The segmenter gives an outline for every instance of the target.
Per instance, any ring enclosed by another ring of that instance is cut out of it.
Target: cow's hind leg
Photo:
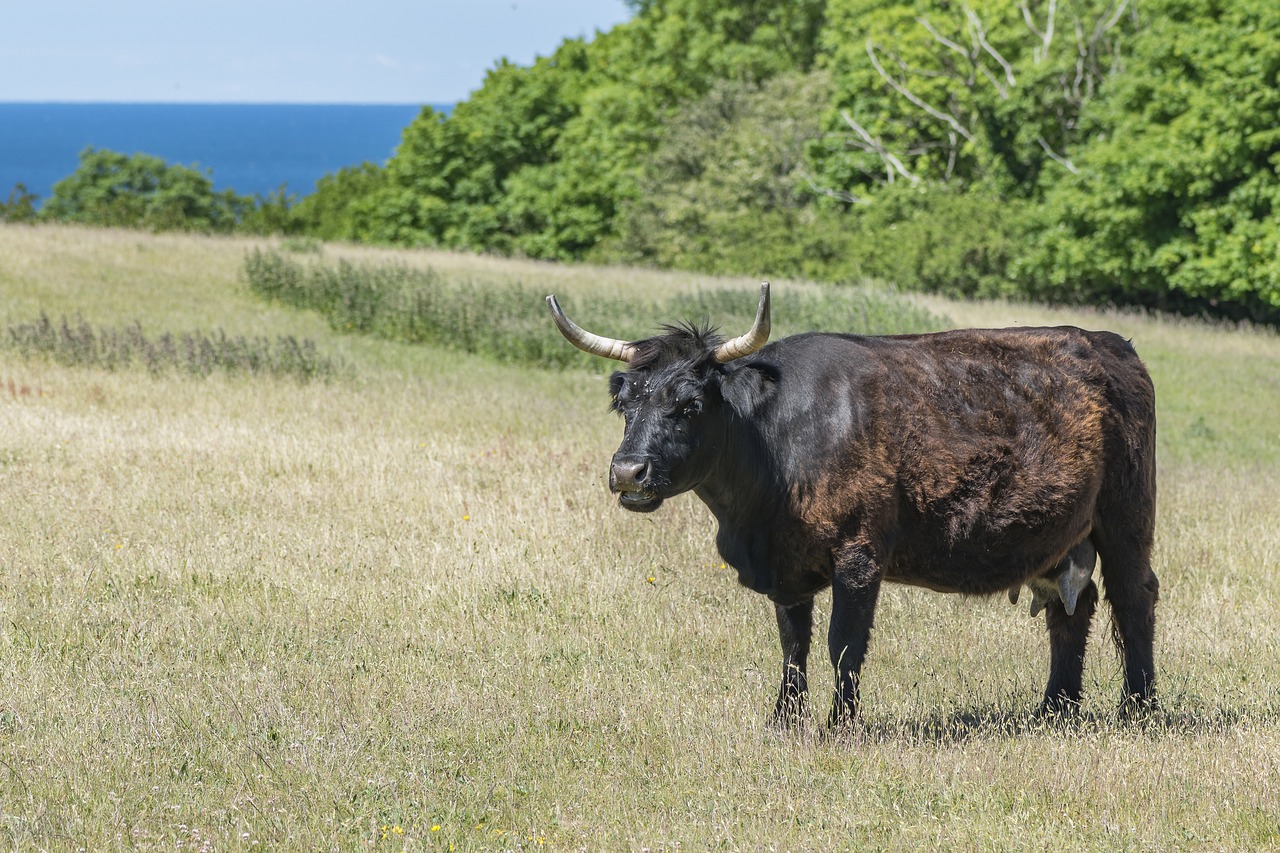
[[[1114,638],[1124,661],[1123,707],[1126,711],[1146,709],[1154,704],[1155,669],[1154,660],[1155,608],[1159,595],[1159,582],[1151,568],[1149,539],[1133,542],[1109,536],[1098,542],[1106,597],[1112,609]]]
[[[790,606],[775,605],[783,656],[783,667],[781,685],[772,718],[773,725],[782,728],[789,728],[799,723],[803,714],[807,693],[807,682],[806,667],[811,644],[813,599]]]
[[[1160,585],[1146,555],[1139,556],[1113,549],[1102,552],[1102,579],[1107,591],[1107,601],[1111,606],[1111,619],[1116,645],[1124,659],[1124,707],[1128,710],[1147,708],[1155,702],[1156,676],[1156,602],[1160,595]]]
[[[1050,674],[1041,708],[1043,713],[1070,713],[1077,709],[1081,700],[1084,658],[1091,621],[1098,601],[1098,588],[1091,580],[1079,593],[1073,615],[1068,615],[1063,602],[1058,599],[1050,602],[1046,610],[1046,621],[1050,638],[1051,658]]]

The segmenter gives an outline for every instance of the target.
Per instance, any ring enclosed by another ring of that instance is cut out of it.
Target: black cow
[[[668,327],[656,337],[629,343],[587,333],[567,319],[552,296],[547,299],[558,328],[576,347],[627,363],[609,382],[614,407],[625,419],[624,437],[610,464],[609,485],[629,511],[652,512],[666,499],[691,489],[719,520],[718,550],[743,583],[775,603],[783,655],[782,681],[773,720],[791,724],[804,704],[814,594],[833,587],[828,647],[838,680],[830,722],[838,726],[857,715],[859,682],[880,585],[885,580],[954,593],[990,594],[1030,585],[1046,613],[1052,661],[1042,708],[1065,711],[1079,704],[1086,639],[1099,595],[1091,573],[1096,549],[1124,665],[1125,703],[1144,707],[1154,700],[1153,634],[1158,582],[1150,564],[1155,510],[1155,402],[1152,382],[1131,344],[1116,335],[1071,327],[974,330],[883,337],[806,333],[769,343],[769,289],[765,282],[753,330],[726,342],[705,327]]]

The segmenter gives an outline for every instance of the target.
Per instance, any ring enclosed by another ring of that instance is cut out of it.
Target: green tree
[[[629,262],[709,271],[836,278],[849,273],[850,248],[839,216],[816,208],[805,163],[805,147],[820,135],[819,118],[832,95],[826,74],[782,74],[763,83],[722,81],[675,113],[663,127],[657,147],[645,163],[639,182],[640,192],[626,203],[618,227],[618,237],[602,248],[601,254]]]
[[[959,5],[943,0],[909,4],[879,0],[833,0],[828,9],[824,64],[835,76],[838,95],[828,116],[826,145],[815,151],[816,167],[826,187],[862,200],[886,184],[932,182],[984,185],[1005,196],[1034,196],[1041,172],[1073,170],[1072,153],[1092,132],[1081,116],[1102,85],[1120,71],[1121,47],[1130,36],[1135,18],[1126,0],[979,0]]]
[[[138,227],[162,230],[229,231],[237,225],[245,210],[252,202],[230,193],[214,193],[211,178],[191,167],[168,164],[159,158],[143,154],[126,155],[116,152],[89,148],[82,152],[77,172],[55,184],[52,196],[40,211],[40,219],[105,226]]]
[[[36,204],[38,197],[28,191],[26,185],[20,182],[13,187],[6,202],[0,202],[0,222],[21,223],[27,223],[35,221],[37,214]]]
[[[586,45],[580,40],[566,41],[552,56],[540,58],[530,67],[520,67],[504,60],[488,73],[482,87],[469,100],[458,105],[448,117],[428,107],[404,133],[401,145],[387,166],[386,184],[370,200],[370,238],[386,242],[439,245],[461,248],[511,250],[511,236],[498,210],[507,180],[520,168],[535,168],[552,160],[556,141],[568,118],[577,111],[578,81],[585,69]]]
[[[1280,83],[1280,7],[1269,0],[1155,0],[1143,6],[1146,23],[1131,45],[1124,75],[1109,86],[1096,105],[1095,123],[1106,129],[1075,159],[1079,171],[1050,186],[1037,225],[1037,240],[1017,269],[1027,291],[1062,299],[1106,299],[1164,307],[1274,319],[1280,316],[1280,207]]]
[[[228,190],[222,194],[223,202],[229,211],[234,212],[235,230],[239,232],[263,235],[291,235],[305,232],[305,225],[296,211],[299,202],[296,195],[288,192],[287,185],[283,184],[265,196],[256,195],[251,198],[240,197]]]
[[[685,99],[700,97],[718,79],[758,81],[813,62],[825,3],[816,0],[779,4],[755,0],[656,0],[635,5],[637,17],[590,42],[572,39],[526,68],[500,61],[477,92],[447,117],[427,110],[406,132],[401,146],[388,165],[387,185],[368,199],[370,239],[409,244],[429,244],[520,253],[545,258],[579,258],[613,231],[619,205],[636,195],[641,164],[657,140],[657,129]]]
[[[386,186],[386,169],[366,161],[357,166],[343,168],[334,173],[326,175],[319,180],[313,193],[302,198],[292,209],[291,214],[299,230],[319,239],[355,241],[368,238],[367,230],[369,226],[366,213],[370,199]]]

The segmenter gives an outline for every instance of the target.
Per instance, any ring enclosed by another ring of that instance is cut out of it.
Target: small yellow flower
[[[653,576],[649,576],[646,581],[650,584],[655,584],[657,579]]]
[[[403,828],[399,825],[393,826],[392,832],[398,835],[402,835],[404,832]]]
[[[439,832],[441,829],[441,825],[437,824],[433,824],[431,828],[431,832]]]
[[[469,514],[464,514],[462,518],[463,521],[468,521],[471,519],[470,518]]]

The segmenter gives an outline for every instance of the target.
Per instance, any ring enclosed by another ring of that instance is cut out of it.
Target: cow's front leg
[[[806,667],[811,644],[813,599],[790,606],[775,605],[776,614],[783,655],[783,666],[780,690],[771,723],[778,728],[791,728],[800,722],[807,696],[807,684]]]
[[[829,650],[836,674],[836,689],[829,724],[833,729],[847,727],[856,719],[859,709],[859,677],[868,646],[881,579],[877,564],[865,551],[859,550],[836,562],[832,587],[832,610],[829,633]]]

